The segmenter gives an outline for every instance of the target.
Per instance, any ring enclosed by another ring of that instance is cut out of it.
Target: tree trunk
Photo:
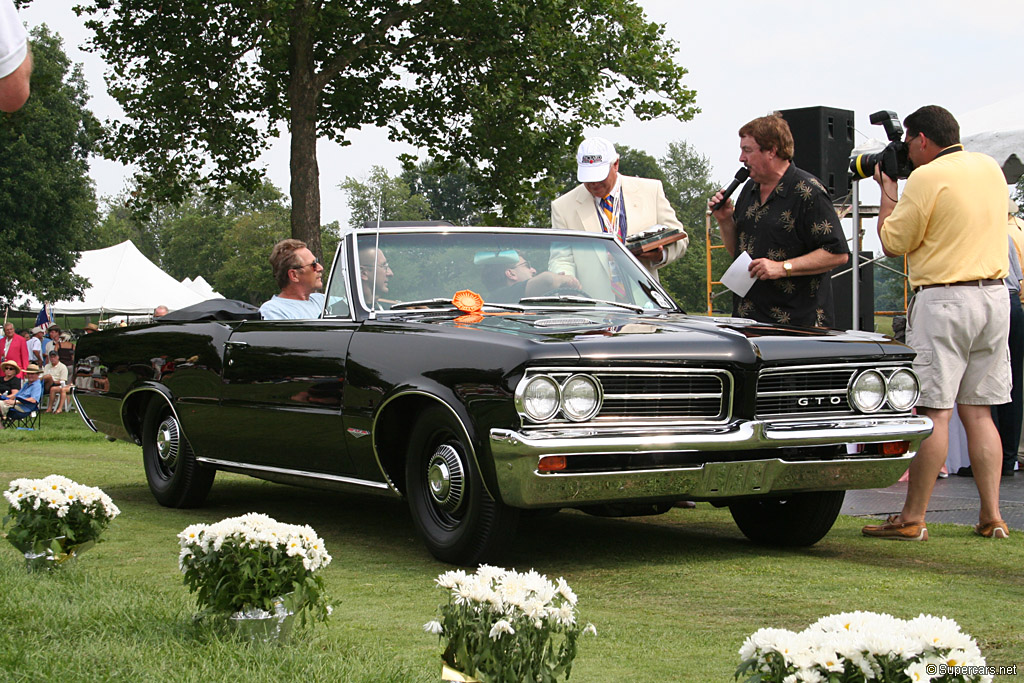
[[[319,94],[315,87],[312,41],[309,25],[311,10],[308,0],[299,0],[294,8],[291,43],[289,97],[291,138],[290,161],[291,227],[292,237],[304,241],[314,255],[321,259],[319,172],[316,153],[317,135],[316,107]]]

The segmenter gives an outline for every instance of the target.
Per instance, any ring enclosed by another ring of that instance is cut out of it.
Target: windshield
[[[359,271],[359,297],[367,310],[373,297],[375,310],[401,309],[405,306],[445,306],[459,290],[470,290],[480,295],[485,304],[535,306],[584,306],[617,305],[652,310],[674,308],[673,303],[617,242],[584,235],[578,237],[561,234],[509,233],[480,233],[453,231],[446,233],[366,233],[358,235]]]

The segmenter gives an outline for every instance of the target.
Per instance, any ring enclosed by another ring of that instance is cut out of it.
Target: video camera
[[[855,178],[867,178],[873,176],[876,165],[881,165],[881,171],[893,180],[904,179],[908,177],[913,168],[909,158],[907,144],[902,140],[904,131],[895,112],[884,110],[869,115],[870,124],[882,125],[890,142],[884,149],[879,152],[868,154],[861,154],[850,158],[850,171]]]

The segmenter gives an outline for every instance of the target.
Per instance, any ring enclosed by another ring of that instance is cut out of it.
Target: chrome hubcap
[[[157,430],[156,439],[157,453],[163,467],[168,470],[173,470],[178,458],[179,444],[179,431],[177,421],[172,417],[167,417],[160,425]]]
[[[427,469],[427,480],[429,492],[435,504],[443,510],[449,512],[453,512],[458,509],[462,501],[464,490],[464,474],[462,464],[457,451],[452,446],[445,444],[440,446],[431,457]]]

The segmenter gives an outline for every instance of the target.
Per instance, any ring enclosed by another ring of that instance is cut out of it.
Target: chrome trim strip
[[[653,394],[604,394],[605,398],[624,400],[663,400],[680,399],[693,400],[709,398],[722,398],[722,394],[700,393],[660,394],[651,393]]]
[[[838,369],[846,369],[867,367],[884,369],[891,368],[895,369],[908,367],[909,361],[888,361],[872,362],[866,361],[864,362],[856,362],[815,365],[776,366],[763,368],[759,371],[759,377],[768,374],[795,371],[811,371],[832,372]]]
[[[764,391],[756,393],[758,398],[765,397],[790,396],[797,396],[806,395],[815,396],[824,394],[835,395],[842,395],[847,393],[847,389],[823,389],[819,391],[813,390],[800,390],[787,392],[779,391]]]
[[[388,483],[376,482],[338,475],[289,469],[263,465],[256,465],[205,457],[195,456],[198,462],[219,467],[227,467],[253,471],[260,471],[304,478],[315,479],[385,490],[391,489]]]
[[[72,385],[71,392],[72,399],[77,410],[81,418],[87,427],[92,431],[99,434],[99,431],[93,422],[88,416],[82,407],[77,395],[76,387]]]

